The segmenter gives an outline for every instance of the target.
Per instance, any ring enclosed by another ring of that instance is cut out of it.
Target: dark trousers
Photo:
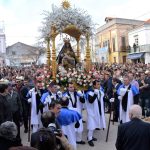
[[[20,119],[20,113],[19,112],[15,112],[14,114],[13,112],[13,122],[16,124],[18,133],[17,134],[17,138],[20,139],[20,121],[21,117]]]
[[[114,117],[113,118],[115,122],[118,122],[119,116],[119,101],[117,97],[114,102]]]
[[[27,131],[28,129],[28,123],[30,112],[30,105],[26,105],[23,109],[23,117],[24,127]]]

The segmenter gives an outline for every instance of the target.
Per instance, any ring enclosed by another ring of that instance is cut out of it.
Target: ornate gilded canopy
[[[43,25],[40,30],[41,30],[42,36],[47,42],[47,64],[50,65],[51,63],[53,72],[53,78],[57,77],[56,76],[56,67],[57,69],[56,58],[55,39],[58,34],[66,33],[67,34],[76,39],[77,43],[77,57],[79,63],[80,61],[80,49],[79,44],[80,36],[83,35],[86,37],[87,44],[86,51],[86,69],[89,70],[90,68],[91,61],[90,54],[90,49],[89,42],[90,38],[89,38],[93,33],[93,31],[94,25],[92,21],[91,16],[88,15],[86,11],[77,8],[73,8],[69,7],[71,6],[69,2],[66,0],[65,0],[61,3],[63,7],[59,7],[52,5],[52,12],[44,11],[45,18],[43,20]],[[50,52],[50,48],[49,43],[50,45],[50,39],[52,42],[52,53]],[[52,63],[51,60],[51,53],[52,55]]]

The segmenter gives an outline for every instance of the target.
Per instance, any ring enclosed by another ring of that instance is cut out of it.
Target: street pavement
[[[90,147],[87,142],[87,136],[86,123],[84,123],[84,126],[83,139],[86,143],[85,145],[77,145],[77,150],[116,150],[115,145],[117,135],[117,131],[118,123],[114,123],[114,126],[112,123],[112,121],[110,125],[110,129],[108,141],[107,143],[106,140],[107,128],[104,130],[96,130],[94,133],[94,137],[97,138],[97,141],[93,143],[96,145],[94,147]],[[21,132],[21,136],[23,144],[24,145],[30,146],[28,145],[30,145],[28,141],[28,134],[25,134],[24,132],[24,128],[22,125]],[[108,126],[109,115],[107,113],[106,116],[106,125]],[[86,114],[84,111],[84,118],[82,119],[86,120]]]

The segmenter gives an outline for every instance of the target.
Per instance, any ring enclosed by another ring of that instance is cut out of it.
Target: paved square
[[[98,141],[94,142],[95,146],[94,147],[90,147],[87,142],[87,136],[86,123],[84,123],[84,126],[83,139],[86,143],[85,145],[77,145],[77,149],[80,150],[92,150],[90,149],[95,150],[116,150],[115,145],[117,133],[118,123],[114,123],[114,126],[111,121],[109,136],[107,144],[105,141],[106,141],[106,137],[107,129],[103,130],[96,130],[94,133],[94,137],[98,139]],[[28,141],[28,134],[26,134],[22,131],[24,131],[24,127],[21,128],[21,133],[22,141],[24,145],[30,145]],[[107,121],[106,125],[108,126],[108,120],[109,116],[110,115],[106,114],[106,123]],[[84,120],[86,120],[86,114],[84,111]]]

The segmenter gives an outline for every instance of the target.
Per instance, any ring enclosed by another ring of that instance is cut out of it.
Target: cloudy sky
[[[42,18],[43,18],[42,14],[43,10],[46,10],[51,11],[51,4],[54,4],[58,6],[62,6],[61,5],[62,0],[0,0],[0,17],[1,25],[3,21],[5,26],[6,42],[7,46],[19,41],[24,43],[33,45],[37,42],[37,38],[39,35],[38,29],[41,24]],[[150,0],[69,0],[71,4],[72,7],[77,7],[81,8],[85,10],[92,16],[93,20],[93,22],[97,23],[99,25],[97,27],[102,25],[106,22],[104,22],[105,17],[109,16],[110,17],[114,17],[127,18],[141,20],[146,20],[150,18]]]

